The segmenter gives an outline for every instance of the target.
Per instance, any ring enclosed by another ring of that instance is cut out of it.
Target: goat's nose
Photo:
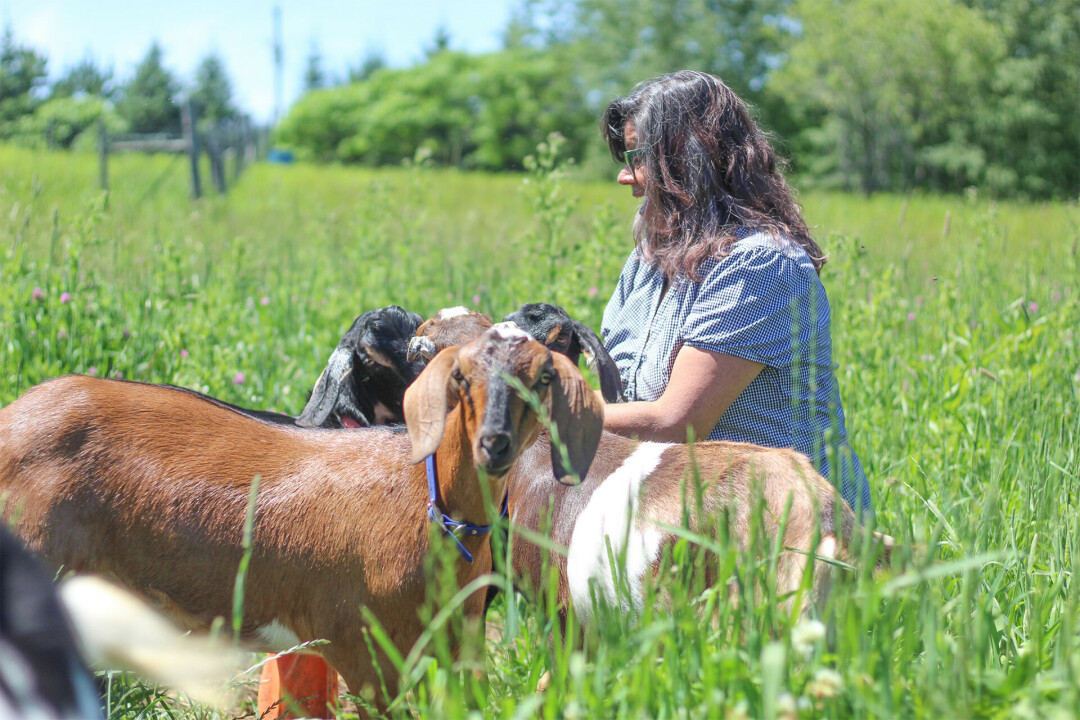
[[[488,456],[489,463],[496,464],[506,456],[510,448],[511,442],[510,434],[506,432],[488,432],[483,435],[480,440],[481,446]]]

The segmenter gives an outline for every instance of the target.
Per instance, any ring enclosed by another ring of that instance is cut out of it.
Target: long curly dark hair
[[[789,239],[803,247],[819,272],[827,258],[810,235],[800,208],[783,176],[784,161],[776,156],[765,133],[757,127],[745,103],[718,78],[702,72],[681,71],[638,84],[629,95],[611,102],[601,117],[601,131],[616,161],[621,163],[626,146],[625,127],[632,124],[646,173],[644,209],[635,223],[634,237],[645,256],[669,278],[685,276],[698,281],[697,269],[706,258],[726,256],[737,241],[736,230],[740,227],[767,233],[781,242]]]

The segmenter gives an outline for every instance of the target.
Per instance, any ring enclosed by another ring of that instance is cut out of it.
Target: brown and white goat
[[[664,547],[678,539],[664,527],[684,524],[684,499],[692,503],[697,495],[692,480],[696,475],[703,484],[700,508],[690,507],[691,530],[700,531],[725,512],[731,538],[738,544],[749,540],[752,512],[760,509],[763,534],[772,542],[786,514],[775,588],[779,596],[793,596],[799,588],[808,562],[817,555],[812,590],[802,605],[804,611],[823,604],[830,589],[831,560],[851,560],[850,545],[858,525],[853,511],[804,455],[790,449],[778,449],[737,442],[701,442],[694,445],[641,442],[604,431],[591,469],[578,487],[556,486],[542,481],[550,472],[550,437],[544,432],[513,467],[508,480],[508,504],[511,522],[536,532],[549,527],[553,541],[569,550],[568,556],[548,551],[549,562],[559,573],[558,597],[565,613],[571,602],[580,618],[589,619],[592,609],[590,585],[596,585],[598,598],[605,602],[641,603],[644,580],[657,569]],[[512,564],[515,575],[535,589],[542,588],[543,549],[519,538],[513,546]],[[468,337],[469,325],[462,327],[454,316],[427,321],[417,332],[462,341]],[[630,598],[615,598],[615,571],[610,564],[611,557],[626,559],[619,576],[630,590]],[[542,341],[557,339],[559,334],[530,324],[525,329]],[[878,535],[888,553],[893,539]]]
[[[364,638],[364,606],[380,621],[399,650],[406,653],[424,630],[417,613],[425,598],[423,560],[430,543],[425,467],[413,464],[434,453],[444,513],[480,524],[486,519],[479,469],[484,470],[490,498],[503,496],[511,463],[535,440],[540,429],[536,416],[506,384],[509,375],[542,395],[557,426],[571,442],[571,467],[559,471],[585,475],[602,427],[602,409],[577,369],[522,333],[495,329],[464,347],[446,349],[434,358],[403,398],[409,434],[374,428],[343,433],[266,424],[175,389],[137,383],[70,376],[39,384],[0,412],[0,496],[20,538],[56,566],[104,574],[153,601],[190,628],[206,629],[216,616],[229,616],[252,477],[261,476],[255,511],[253,549],[245,587],[242,633],[266,650],[281,650],[317,637],[331,642],[319,650],[356,693],[379,684]],[[456,562],[461,587],[491,568],[488,538],[465,537],[476,563]],[[477,592],[465,603],[465,613],[476,618],[483,612],[484,592]],[[381,670],[392,692],[396,687],[394,668],[380,657]]]

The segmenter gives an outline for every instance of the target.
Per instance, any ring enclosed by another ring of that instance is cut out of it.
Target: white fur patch
[[[276,620],[259,628],[256,632],[257,637],[265,645],[267,650],[274,652],[281,652],[300,644],[300,640],[297,635]]]
[[[471,311],[467,308],[463,306],[458,306],[450,308],[445,308],[438,311],[436,315],[436,319],[443,320],[470,314]]]
[[[501,340],[531,340],[532,338],[529,334],[522,330],[512,321],[496,323],[489,331],[491,335]]]
[[[816,552],[817,557],[829,559],[831,560],[836,558],[837,542],[835,537],[831,535],[827,535],[820,543]]]
[[[615,577],[609,558],[608,544],[615,560],[623,563],[618,572],[624,587],[629,589],[629,599],[622,591],[621,604],[624,611],[640,611],[643,603],[643,580],[659,556],[662,535],[653,527],[641,528],[637,514],[641,484],[659,465],[663,453],[671,444],[642,442],[621,466],[600,484],[576,522],[569,549],[567,571],[571,597],[579,619],[585,624],[591,620],[593,608],[590,588],[594,587],[598,601],[612,605],[616,604]]]

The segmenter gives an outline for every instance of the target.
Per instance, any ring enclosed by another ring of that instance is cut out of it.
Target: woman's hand
[[[605,405],[604,429],[615,433],[647,440],[667,442],[686,442],[688,429],[692,427],[695,439],[705,440],[722,415],[763,368],[763,364],[737,357],[683,345],[677,354],[666,390],[657,401]]]

